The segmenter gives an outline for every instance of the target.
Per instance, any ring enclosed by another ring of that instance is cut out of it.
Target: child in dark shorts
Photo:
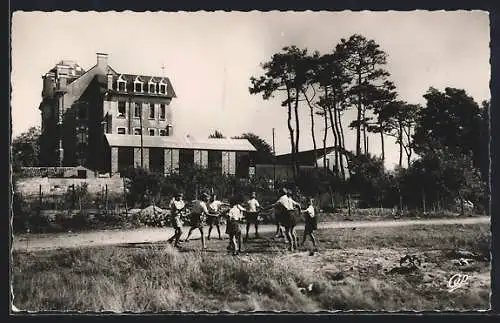
[[[168,240],[169,243],[174,243],[175,246],[178,247],[182,233],[183,222],[181,218],[185,209],[185,204],[183,200],[183,193],[178,193],[175,197],[170,203],[169,207],[171,212],[171,224],[175,231],[174,235],[170,238]]]
[[[309,205],[307,209],[302,212],[304,214],[305,222],[305,226],[302,244],[302,246],[304,245],[306,240],[307,236],[310,236],[314,248],[317,249],[316,238],[315,240],[314,234],[313,234],[316,229],[317,231],[317,217],[315,213],[314,204],[314,199],[310,198]]]
[[[251,224],[254,224],[255,228],[255,237],[258,238],[259,236],[258,229],[260,204],[256,198],[256,193],[252,191],[251,198],[251,199],[247,201],[248,209],[247,213],[246,214],[246,220],[247,222],[246,227],[246,231],[245,240],[248,240],[249,236],[249,232]]]
[[[226,228],[226,233],[229,234],[230,245],[228,249],[233,251],[233,255],[236,255],[241,252],[242,240],[242,236],[241,232],[240,223],[243,217],[243,211],[246,211],[238,202],[236,199],[231,202],[231,208],[228,213],[228,220]]]

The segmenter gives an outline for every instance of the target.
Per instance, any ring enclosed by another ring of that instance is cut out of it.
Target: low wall
[[[30,178],[21,178],[17,180],[16,189],[18,192],[25,196],[38,196],[41,188],[42,194],[59,195],[65,193],[71,185],[77,186],[87,182],[88,192],[91,193],[100,193],[107,185],[108,189],[108,193],[123,193],[124,187],[123,178],[92,178],[88,179],[68,178],[47,178],[34,177]]]

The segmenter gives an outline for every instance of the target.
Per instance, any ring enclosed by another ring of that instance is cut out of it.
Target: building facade
[[[256,150],[247,140],[211,139],[200,141],[188,136],[175,136],[172,101],[177,96],[168,77],[127,74],[118,73],[108,65],[108,54],[97,53],[97,64],[86,72],[75,61],[61,61],[43,77],[42,101],[39,108],[42,114],[41,157],[41,166],[83,166],[96,171],[116,174],[128,167],[142,167],[166,174],[177,171],[190,165],[219,168],[222,173],[237,175],[244,175],[244,168],[252,164],[252,152]]]

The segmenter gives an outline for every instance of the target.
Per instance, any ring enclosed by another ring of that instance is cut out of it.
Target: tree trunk
[[[326,159],[327,151],[327,138],[328,130],[327,132],[328,122],[328,118],[327,109],[325,108],[323,108],[324,125],[323,144],[323,165],[325,173],[325,176],[328,172],[327,167],[327,157]]]
[[[343,128],[341,114],[340,116],[340,111],[338,111],[338,123],[340,130],[340,134],[341,152],[342,160],[341,158],[342,163],[341,174],[344,181],[346,180],[345,171],[344,167],[343,166],[343,161],[345,157],[346,161],[347,164],[347,158],[345,155],[345,140]]]
[[[363,106],[362,116],[363,124],[363,136],[364,150],[364,154],[367,155],[368,153],[367,137],[366,128],[365,123],[364,125],[366,118],[366,110]]]
[[[408,126],[407,133],[406,131],[407,139],[407,148],[405,151],[407,155],[407,166],[409,167],[411,162],[412,150],[411,145],[410,147],[411,139],[411,126]]]
[[[303,90],[303,93],[305,97],[310,110],[311,126],[311,131],[314,153],[313,151],[314,161],[314,166],[317,170],[318,166],[318,162],[317,151],[316,152],[317,147],[315,135],[314,110],[314,108],[307,95]]]
[[[335,131],[337,135],[338,139],[338,151],[339,161],[338,166],[340,169],[340,173],[342,176],[342,178],[345,178],[345,173],[343,159],[343,147],[344,145],[342,137],[339,128],[340,113],[338,108],[336,104],[334,107],[334,121]]]
[[[296,88],[295,90],[296,94],[294,110],[295,118],[295,126],[296,124],[295,133],[295,150],[297,156],[299,149],[300,127],[300,125],[298,113],[299,91],[300,90]],[[295,163],[295,168],[296,168],[295,172],[294,181],[296,181],[298,173],[299,173],[298,166],[296,162]]]
[[[288,100],[288,107],[287,114],[288,112],[287,124],[290,136],[291,150],[291,158],[293,174],[293,178],[296,179],[296,155],[294,136],[294,130],[292,126],[292,107],[290,101]],[[287,88],[287,92],[288,98],[289,100],[290,98],[290,90],[291,89]]]
[[[402,132],[403,134],[402,125],[401,120],[400,122],[399,120],[398,142],[399,140],[399,166],[401,169],[402,165],[403,147],[403,137]]]
[[[334,118],[332,110],[332,107],[334,107],[336,103],[335,102],[335,96],[333,99],[333,104],[328,106],[328,110],[330,119],[330,127],[332,131],[334,138],[335,158],[335,163],[334,167],[336,174],[338,171],[338,140],[334,125]]]
[[[361,96],[361,92],[358,88],[358,92],[357,113],[357,121],[358,123],[356,129],[356,155],[360,155],[361,153],[361,125],[362,109]],[[361,73],[358,73],[358,80],[357,84],[359,88],[360,85],[362,80],[361,77]]]
[[[382,129],[382,125],[380,125],[380,129],[381,145],[382,161],[385,161],[385,150],[384,139],[384,135]]]

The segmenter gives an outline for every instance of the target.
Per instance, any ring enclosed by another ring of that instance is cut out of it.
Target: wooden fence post
[[[42,201],[43,203],[42,194],[42,186],[40,183],[39,188],[39,202],[40,206],[39,208],[41,211],[43,206]]]
[[[125,214],[127,218],[128,216],[128,210],[127,201],[126,188],[125,181],[121,181],[123,182],[123,192],[125,207]]]
[[[108,186],[106,183],[105,188],[105,210],[107,214],[108,211]]]

